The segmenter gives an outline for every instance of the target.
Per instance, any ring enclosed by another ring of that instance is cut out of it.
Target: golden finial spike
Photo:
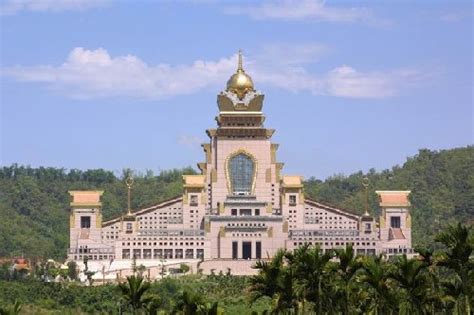
[[[133,178],[130,176],[129,175],[125,181],[126,184],[128,189],[127,199],[128,203],[128,215],[131,215],[131,189],[134,182]]]
[[[362,181],[362,185],[364,186],[365,190],[365,211],[364,215],[367,216],[369,216],[368,205],[368,189],[370,182],[368,177],[364,177]]]
[[[244,71],[243,68],[242,55],[242,51],[243,50],[239,49],[238,54],[238,67],[237,71]]]

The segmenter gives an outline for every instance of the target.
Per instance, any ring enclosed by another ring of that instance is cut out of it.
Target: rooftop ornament
[[[127,211],[127,216],[132,216],[131,209],[131,189],[134,183],[134,179],[130,175],[126,178],[125,183],[126,185],[128,190],[127,195],[128,199],[127,197],[128,204]]]
[[[230,78],[227,83],[227,88],[226,90],[235,94],[236,94],[239,99],[242,100],[248,92],[255,91],[253,82],[251,77],[247,74],[245,72],[243,68],[242,56],[242,52],[243,51],[239,50],[238,55],[238,66],[236,72]]]
[[[364,186],[365,190],[365,211],[364,216],[370,216],[369,212],[368,211],[368,189],[370,182],[367,176],[362,179],[362,185]]]

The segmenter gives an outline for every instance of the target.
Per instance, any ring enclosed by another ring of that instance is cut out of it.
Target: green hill
[[[126,207],[126,193],[123,181],[127,170],[120,176],[102,169],[83,171],[74,169],[70,170],[55,168],[35,168],[14,165],[0,168],[0,257],[23,255],[30,257],[45,257],[64,258],[68,244],[69,190],[80,189],[100,189],[105,191],[103,198],[103,213],[106,219],[120,214]],[[413,236],[415,245],[425,245],[438,231],[451,222],[459,221],[470,224],[474,223],[474,147],[469,147],[438,151],[422,150],[414,157],[407,159],[403,166],[396,166],[391,169],[379,172],[372,170],[367,174],[360,172],[348,176],[340,175],[333,176],[323,181],[312,178],[306,181],[306,194],[314,199],[345,208],[363,211],[364,195],[361,179],[367,175],[371,183],[370,205],[373,210],[377,209],[377,198],[374,191],[387,189],[400,190],[411,190],[413,225]],[[163,171],[158,176],[149,171],[144,174],[136,174],[132,205],[134,209],[148,206],[181,193],[181,175],[196,173],[191,167],[180,170]]]

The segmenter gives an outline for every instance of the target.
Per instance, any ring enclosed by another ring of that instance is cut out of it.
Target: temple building
[[[320,246],[323,250],[343,247],[350,242],[357,253],[372,255],[383,253],[390,255],[411,252],[411,225],[409,191],[376,191],[380,198],[381,215],[376,218],[367,212],[362,215],[315,201],[305,196],[302,176],[282,175],[284,163],[277,160],[278,144],[271,142],[275,130],[264,127],[265,116],[262,110],[264,95],[255,89],[252,79],[243,69],[240,53],[237,70],[228,80],[226,89],[217,96],[218,114],[216,118],[217,127],[206,131],[210,141],[202,145],[204,152],[204,160],[198,164],[201,175],[183,175],[183,195],[167,200],[148,208],[128,212],[122,216],[108,221],[102,221],[101,191],[71,191],[70,242],[68,259],[80,261],[86,256],[91,260],[129,260],[133,258],[147,260],[197,260],[210,266],[230,266],[234,269],[248,261],[270,257],[280,248],[292,249],[306,243]]]

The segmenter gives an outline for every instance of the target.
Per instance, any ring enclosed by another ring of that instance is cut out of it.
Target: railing
[[[294,237],[305,236],[316,236],[320,237],[329,236],[348,236],[355,237],[359,236],[359,231],[357,230],[292,230],[288,233],[290,238]]]
[[[113,248],[79,248],[71,249],[71,247],[68,251],[69,254],[114,254],[115,252]]]
[[[246,232],[259,231],[263,231],[267,230],[267,227],[265,226],[225,226],[225,230],[228,231],[241,231]]]
[[[138,235],[143,236],[205,236],[205,231],[203,230],[175,230],[145,229],[141,229],[138,231]]]
[[[283,217],[281,216],[274,216],[276,215],[268,216],[232,216],[212,215],[207,217],[210,219],[208,220],[213,221],[220,221],[218,222],[227,221],[238,221],[249,222],[253,221],[266,222],[279,222],[283,221]]]

